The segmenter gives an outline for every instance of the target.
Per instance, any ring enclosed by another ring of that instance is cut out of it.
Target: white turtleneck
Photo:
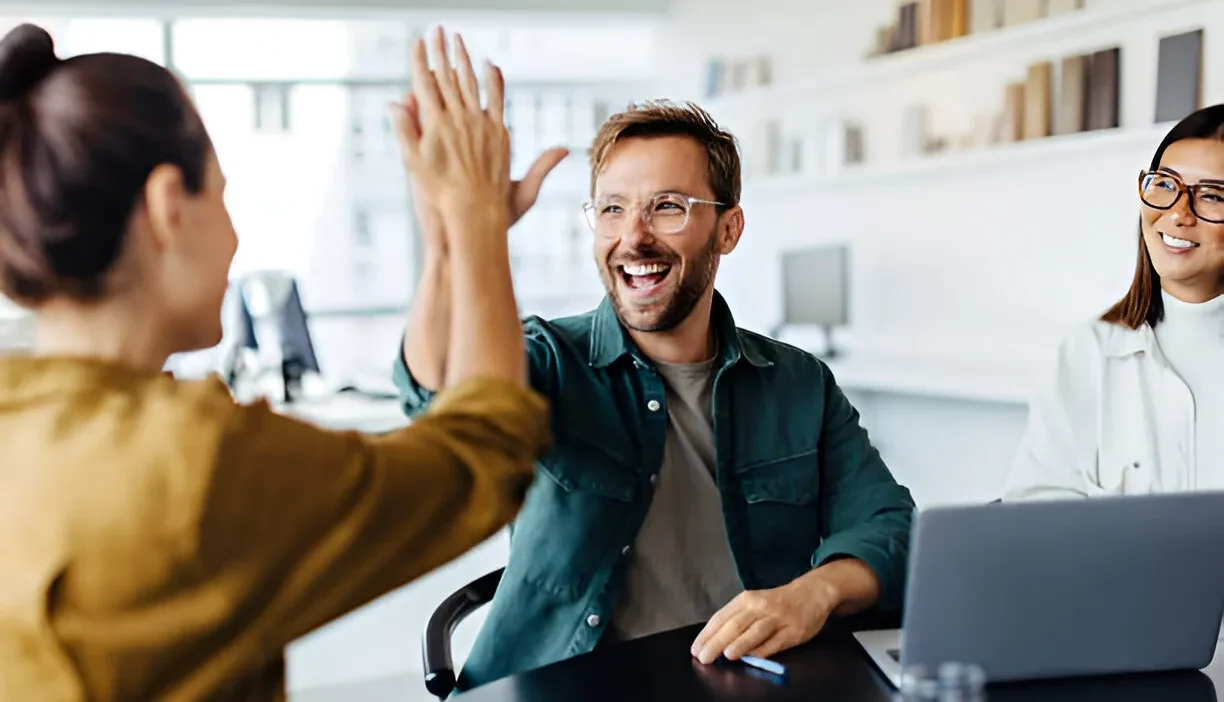
[[[1189,387],[1194,403],[1195,439],[1195,471],[1198,489],[1224,489],[1224,294],[1204,303],[1186,303],[1163,291],[1164,320],[1155,327],[1155,335],[1162,352],[1173,369]]]

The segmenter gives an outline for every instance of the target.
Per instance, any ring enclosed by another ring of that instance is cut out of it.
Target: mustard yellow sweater
[[[238,406],[219,380],[187,382],[88,360],[0,357],[0,701],[282,700],[285,644],[465,552],[514,518],[531,478],[533,461],[548,445],[547,406],[541,397],[508,382],[473,380],[441,394],[430,411],[405,429],[379,436],[327,431],[273,412],[265,403]]]

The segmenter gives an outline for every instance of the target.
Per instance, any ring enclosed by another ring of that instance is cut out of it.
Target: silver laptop
[[[1224,491],[1066,501],[1010,503],[928,509],[915,516],[903,629],[860,632],[855,637],[884,675],[897,687],[903,669],[914,664],[933,670],[946,661],[982,666],[989,682],[1203,668],[1212,660],[1224,613]]]

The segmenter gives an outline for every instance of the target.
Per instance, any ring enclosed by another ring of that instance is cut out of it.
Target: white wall
[[[1089,0],[1085,15],[1014,29],[879,59],[864,70],[864,55],[876,29],[896,12],[893,0],[836,3],[775,0],[752,4],[681,0],[661,35],[660,93],[699,100],[740,137],[750,162],[763,122],[777,120],[786,136],[816,140],[829,119],[850,119],[864,125],[868,163],[838,176],[746,174],[743,200],[748,224],[740,248],[723,263],[719,283],[743,326],[768,331],[781,317],[779,290],[762,282],[775,274],[780,249],[818,242],[845,242],[851,246],[851,324],[840,337],[849,352],[845,364],[886,364],[924,374],[931,365],[996,364],[998,374],[1030,373],[1071,328],[1100,312],[1124,293],[1133,270],[1138,206],[1134,184],[1167,127],[1153,125],[1158,37],[1204,26],[1204,101],[1224,102],[1224,72],[1217,69],[1224,50],[1224,2]],[[925,503],[995,497],[1023,427],[1025,411],[1018,403],[954,400],[936,393],[892,392],[877,385],[854,393],[887,459]],[[970,130],[976,114],[1001,110],[1005,83],[1023,79],[1029,63],[1061,58],[1118,45],[1122,46],[1121,130],[1010,145],[996,151],[902,158],[902,111],[914,102],[928,104],[934,133]],[[724,98],[704,98],[707,60],[770,55],[775,86]]]

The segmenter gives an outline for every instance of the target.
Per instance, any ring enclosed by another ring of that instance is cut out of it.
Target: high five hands
[[[440,182],[436,174],[421,173],[423,148],[433,149],[428,156],[448,170],[477,164],[477,153],[483,154],[485,165],[498,168],[500,174],[506,174],[502,197],[506,203],[507,226],[512,226],[535,204],[545,177],[570,153],[565,148],[552,148],[539,156],[521,180],[513,181],[508,178],[509,140],[504,124],[505,85],[501,71],[489,62],[485,66],[486,103],[482,108],[479,87],[469,54],[461,36],[454,34],[454,66],[451,61],[445,31],[439,27],[430,35],[430,51],[435,67],[431,71],[424,40],[417,40],[412,55],[412,77],[414,88],[402,104],[392,105],[392,114],[407,167],[413,177],[414,203],[427,240],[444,251],[445,243],[438,214]],[[438,149],[438,145],[463,130],[471,130],[462,153]],[[424,148],[428,126],[439,118],[444,120],[434,141]]]

